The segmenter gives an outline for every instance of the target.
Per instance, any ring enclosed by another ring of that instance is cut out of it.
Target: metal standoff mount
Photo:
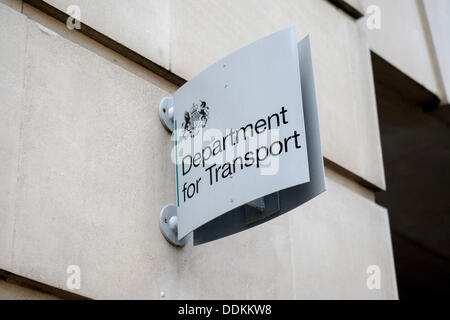
[[[160,215],[160,219],[159,223],[161,232],[167,241],[173,245],[179,247],[183,247],[187,243],[189,239],[189,235],[179,240],[178,237],[178,226],[177,207],[174,205],[167,205],[161,210]],[[173,132],[174,128],[174,102],[172,97],[165,97],[160,102],[158,110],[160,119],[162,124],[169,132]]]
[[[159,105],[159,116],[161,121],[163,125],[169,132],[173,132],[174,128],[174,104],[173,97],[166,97],[161,100],[161,101]]]
[[[167,205],[161,210],[160,215],[160,229],[166,240],[173,245],[179,247],[183,247],[189,240],[189,235],[186,236],[178,241],[178,228],[177,207],[174,205]]]

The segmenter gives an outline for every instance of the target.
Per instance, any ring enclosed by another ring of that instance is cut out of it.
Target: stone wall
[[[447,38],[447,32],[450,21],[450,12],[447,0],[399,0],[395,1],[385,0],[358,0],[366,8],[371,5],[378,5],[381,10],[381,29],[368,31],[368,37],[370,48],[376,53],[440,98],[444,103],[448,101],[448,89],[450,81],[448,74],[448,58],[450,54]],[[365,24],[366,20],[362,19],[361,24]],[[442,78],[440,72],[445,72]],[[423,9],[425,3],[427,10]]]
[[[397,291],[387,210],[373,203],[374,190],[385,188],[384,174],[369,46],[365,26],[325,0],[241,1],[139,1],[127,2],[63,0],[45,2],[64,12],[70,4],[80,5],[82,22],[135,53],[179,77],[188,80],[210,64],[244,45],[290,25],[296,25],[299,39],[311,33],[324,155],[327,161],[327,192],[284,216],[245,232],[198,247],[189,244],[181,250],[168,245],[159,230],[158,217],[162,206],[175,201],[170,135],[160,124],[157,109],[160,99],[174,92],[178,86],[138,64],[129,56],[117,53],[114,47],[105,47],[82,33],[68,30],[65,25],[24,2],[8,0],[10,7],[0,4],[0,133],[0,268],[59,289],[70,291],[66,286],[68,265],[78,265],[82,270],[82,288],[73,293],[96,299],[120,298],[161,299],[197,298],[302,299],[397,299]],[[378,265],[381,271],[381,290],[369,290],[366,285],[367,267]]]

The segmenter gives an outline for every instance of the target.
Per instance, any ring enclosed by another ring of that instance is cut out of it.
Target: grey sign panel
[[[324,174],[309,37],[297,44],[295,28],[289,28],[255,42],[229,55],[207,69],[177,90],[172,99],[163,100],[159,112],[164,125],[170,130],[174,130],[175,149],[172,156],[176,164],[176,187],[177,205],[162,211],[161,217],[162,231],[171,243],[177,244],[194,230],[194,244],[200,244],[230,235],[267,221],[287,212],[318,195],[325,190]]]
[[[312,59],[310,41],[308,36],[298,44],[299,71],[301,80],[301,96],[303,108],[303,115],[305,124],[307,152],[309,167],[309,173],[310,181],[299,185],[287,188],[264,197],[264,210],[259,210],[253,206],[245,205],[234,209],[205,224],[194,231],[194,245],[198,245],[225,237],[240,232],[268,221],[290,211],[295,208],[308,201],[325,191],[325,183],[323,159],[321,145],[319,125]],[[295,175],[297,171],[293,170],[291,174]]]

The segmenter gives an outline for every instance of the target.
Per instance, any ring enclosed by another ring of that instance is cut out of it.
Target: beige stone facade
[[[374,191],[386,189],[370,50],[374,51],[445,101],[448,97],[450,78],[443,70],[449,70],[449,47],[438,23],[425,24],[427,15],[439,16],[439,11],[431,1],[425,1],[425,8],[387,1],[348,1],[363,14],[369,2],[382,6],[384,27],[377,31],[367,30],[364,18],[357,20],[327,0],[232,0],[228,1],[194,0],[154,0],[118,1],[58,0],[36,1],[0,0],[0,269],[43,284],[88,298],[101,299],[398,299],[388,211],[374,202]],[[244,45],[289,26],[296,26],[298,39],[311,34],[323,148],[326,166],[327,192],[284,216],[245,232],[198,247],[191,243],[179,250],[168,244],[159,231],[158,219],[161,208],[175,199],[170,135],[160,124],[157,107],[161,99],[172,94],[183,80],[189,80],[209,65]],[[0,281],[0,298],[47,299],[47,295]],[[80,8],[83,31],[69,30],[54,12],[64,13],[71,4]],[[367,286],[367,268],[372,265],[380,266],[382,288],[372,291]],[[67,267],[76,264],[81,270],[81,288],[72,290],[67,287]],[[401,27],[390,26],[399,10],[408,17]],[[402,46],[395,44],[399,36],[405,40]],[[415,60],[408,59],[410,51],[416,52]],[[413,30],[405,35],[402,28]]]

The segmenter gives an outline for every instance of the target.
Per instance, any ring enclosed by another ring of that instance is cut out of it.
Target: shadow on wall
[[[387,191],[376,193],[376,202],[389,210],[394,254],[400,299],[439,298],[450,297],[450,114],[450,106],[439,106],[439,99],[431,93],[377,55],[372,52],[372,58],[376,89],[381,138],[386,177]]]

